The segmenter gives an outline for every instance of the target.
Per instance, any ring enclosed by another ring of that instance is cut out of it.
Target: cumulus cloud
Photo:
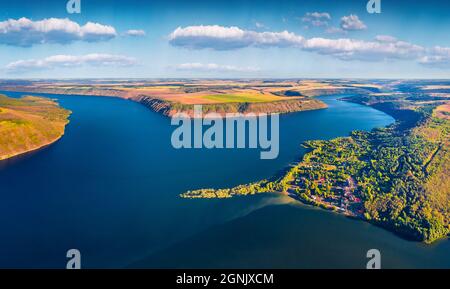
[[[174,66],[175,69],[181,71],[187,71],[210,72],[255,72],[259,71],[259,69],[254,67],[242,67],[230,65],[221,65],[213,63],[206,64],[200,63],[185,63]]]
[[[77,23],[66,18],[50,18],[36,21],[26,18],[21,18],[16,20],[12,19],[0,22],[0,44],[16,46],[27,47],[37,44],[54,43],[66,44],[78,40],[92,42],[108,40],[114,38],[117,34],[114,27],[97,23],[89,22],[82,26]]]
[[[385,43],[377,41],[367,41],[345,38],[338,39],[316,38],[306,39],[303,48],[304,50],[311,51],[326,55],[332,55],[342,60],[359,60],[374,61],[388,59],[415,59],[424,53],[425,49],[423,47],[406,42],[400,41]]]
[[[450,67],[450,48],[446,47],[440,47],[428,48],[412,43],[399,40],[393,36],[385,35],[377,35],[374,40],[370,41],[347,38],[332,39],[319,37],[311,38],[306,38],[287,31],[279,32],[259,32],[244,30],[237,27],[224,27],[215,25],[213,26],[191,26],[183,28],[178,28],[169,35],[170,45],[192,49],[203,49],[226,50],[250,47],[287,47],[317,53],[323,55],[328,55],[346,61],[356,60],[367,61],[400,60],[411,60],[418,61],[420,64],[432,67]]]
[[[225,27],[216,25],[206,26],[200,25],[202,26],[191,26],[183,28],[179,27],[168,36],[170,45],[194,49],[210,48],[217,50],[224,50],[235,49],[253,46],[260,47],[282,47],[291,46],[296,44],[301,45],[303,38],[287,31],[279,32],[259,32],[244,30],[237,27]]]
[[[143,30],[132,29],[127,31],[124,33],[128,36],[137,37],[141,37],[146,35],[146,32]]]
[[[362,30],[366,29],[368,27],[359,19],[360,18],[356,15],[350,14],[352,15],[342,17],[341,19],[340,26],[343,30],[349,31]]]
[[[95,66],[130,66],[138,64],[135,58],[120,55],[102,54],[94,53],[95,54],[90,54],[78,56],[72,55],[57,55],[51,56],[41,59],[20,60],[10,63],[5,67],[7,71],[15,73],[20,72],[24,72],[36,70],[41,70],[57,68],[68,68],[86,65]]]
[[[316,38],[307,39],[303,37],[287,31],[279,32],[260,32],[248,31],[235,27],[225,27],[214,25],[216,26],[192,26],[184,28],[178,28],[169,35],[169,40],[172,45],[194,49],[202,49],[207,48],[219,50],[233,49],[256,46],[259,47],[292,47],[327,55],[332,55],[344,60],[376,60],[390,58],[398,58],[402,59],[411,58],[415,58],[423,52],[424,48],[410,43],[399,41],[386,42],[374,41],[367,41],[344,38],[338,39]]]
[[[323,12],[308,12],[301,18],[302,22],[303,22],[309,25],[316,26],[314,27],[326,26],[328,25],[328,21],[332,19],[329,13]]]

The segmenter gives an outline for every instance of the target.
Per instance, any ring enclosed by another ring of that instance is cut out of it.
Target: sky
[[[0,78],[244,78],[433,78],[450,79],[450,1],[381,0],[381,13],[368,13],[366,6],[368,0],[340,1],[320,0],[274,1],[270,0],[232,1],[145,1],[133,0],[119,1],[81,0],[81,13],[68,13],[66,6],[68,0],[50,0],[34,1],[22,0],[8,1],[0,0]]]

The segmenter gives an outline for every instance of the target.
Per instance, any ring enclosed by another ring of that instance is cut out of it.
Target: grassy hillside
[[[19,99],[10,98],[0,94],[0,160],[12,157],[26,152],[31,151],[52,143],[61,137],[64,133],[65,126],[68,122],[70,111],[60,108],[56,102],[49,99],[30,96],[23,97]]]

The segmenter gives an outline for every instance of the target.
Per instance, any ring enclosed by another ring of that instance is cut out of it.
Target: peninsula
[[[45,98],[30,96],[25,96],[21,98],[10,98],[0,94],[0,160],[6,159],[44,147],[58,140],[64,133],[65,127],[68,122],[68,118],[71,112],[60,107],[55,101]]]

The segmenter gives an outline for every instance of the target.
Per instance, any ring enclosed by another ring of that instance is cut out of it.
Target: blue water
[[[234,231],[233,224],[251,219],[256,223],[255,214],[265,216],[266,210],[288,206],[282,217],[291,216],[284,232],[289,233],[289,226],[297,228],[312,226],[316,219],[332,221],[340,216],[300,206],[274,205],[286,201],[269,195],[221,200],[187,200],[179,198],[179,194],[189,189],[205,187],[226,187],[270,177],[305,153],[299,144],[308,139],[327,139],[346,135],[354,129],[369,129],[389,124],[394,120],[385,114],[370,108],[337,100],[334,96],[321,98],[329,105],[328,109],[280,116],[280,155],[275,160],[260,160],[258,149],[210,150],[203,149],[177,150],[171,146],[170,137],[174,127],[170,127],[170,120],[137,103],[121,99],[101,97],[33,94],[56,98],[62,106],[73,111],[64,136],[57,142],[41,150],[0,163],[0,267],[39,268],[65,268],[66,251],[71,248],[80,249],[82,256],[82,266],[86,268],[111,267],[118,268],[132,266],[137,261],[155,256],[205,234],[204,240],[214,238],[208,232],[225,225],[223,232],[229,232],[229,236],[246,236],[253,228],[240,225],[234,228],[246,231]],[[407,242],[388,232],[362,222],[346,219],[341,225],[344,231],[353,228],[349,240],[374,234],[396,244]],[[160,266],[175,267],[180,264],[187,266],[219,266],[205,259],[202,263],[177,260],[175,255]],[[276,245],[263,238],[253,238],[251,234],[244,240],[266,250]],[[233,261],[236,266],[258,266],[258,259],[244,256]],[[302,231],[296,235],[288,234],[286,242],[299,248]],[[433,251],[450,254],[447,242],[433,246]],[[315,232],[327,232],[328,226],[326,221],[315,227]],[[215,261],[231,255],[218,252]],[[272,230],[280,236],[279,227],[275,222]],[[23,94],[13,92],[0,92],[15,97]],[[283,267],[283,261],[274,261],[272,266]],[[293,267],[302,265],[286,261],[285,265]],[[337,261],[324,260],[322,264],[337,264]],[[150,261],[149,266],[158,267],[158,262]],[[412,243],[420,252],[422,244]],[[301,219],[314,212],[310,220]],[[293,248],[287,247],[280,257]],[[345,243],[343,239],[337,245]],[[186,260],[195,260],[192,256]]]

